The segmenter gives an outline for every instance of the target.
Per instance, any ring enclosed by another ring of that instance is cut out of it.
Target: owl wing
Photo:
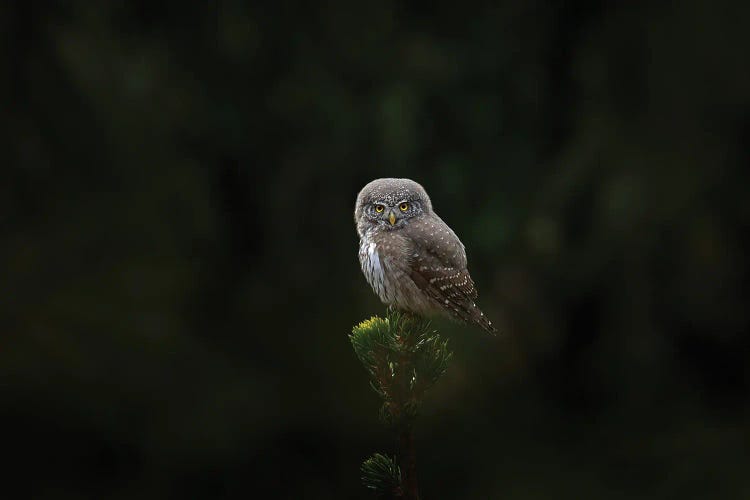
[[[475,324],[492,334],[497,331],[476,304],[477,291],[468,270],[464,246],[452,230],[437,215],[432,215],[405,228],[412,245],[408,266],[405,271],[419,289],[434,300],[442,310],[455,318],[471,324]]]
[[[467,269],[457,267],[448,262],[433,248],[428,248],[417,245],[410,264],[409,274],[417,285],[438,301],[443,302],[446,298],[450,301],[463,301],[468,300],[472,302],[478,295],[473,281]]]
[[[407,273],[418,287],[437,302],[445,311],[456,318],[468,323],[475,323],[491,333],[494,329],[475,303],[477,291],[466,266],[465,248],[453,231],[435,215],[434,217],[409,226],[407,232],[413,245]]]

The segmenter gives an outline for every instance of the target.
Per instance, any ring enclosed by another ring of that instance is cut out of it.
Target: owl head
[[[422,186],[413,180],[396,178],[384,178],[371,181],[359,193],[355,207],[355,220],[360,236],[371,229],[392,231],[405,227],[411,219],[430,213],[432,209],[431,202],[426,192]]]

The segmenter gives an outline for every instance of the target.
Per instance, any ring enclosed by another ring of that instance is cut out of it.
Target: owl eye
[[[399,209],[403,212],[406,212],[409,208],[409,204],[405,202],[399,205]]]
[[[385,208],[384,206],[380,204],[376,204],[375,207],[376,214],[377,213],[381,213],[383,212]]]

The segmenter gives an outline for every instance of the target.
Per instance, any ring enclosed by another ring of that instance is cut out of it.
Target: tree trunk
[[[406,423],[401,426],[398,437],[398,457],[402,478],[402,488],[403,498],[407,500],[418,500],[419,498],[416,468],[416,458],[413,429],[410,423]]]

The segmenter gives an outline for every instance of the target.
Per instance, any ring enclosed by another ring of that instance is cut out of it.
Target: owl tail
[[[492,323],[484,314],[479,308],[475,306],[472,311],[471,320],[473,323],[492,335],[497,335],[497,330]]]
[[[497,334],[497,330],[490,321],[473,301],[452,302],[452,312],[458,319],[468,324],[474,324],[493,336]]]

